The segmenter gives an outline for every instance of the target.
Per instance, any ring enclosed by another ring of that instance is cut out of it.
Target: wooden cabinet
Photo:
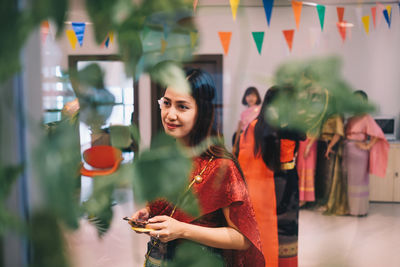
[[[378,177],[370,174],[370,201],[391,202],[400,202],[400,142],[394,142],[390,144],[389,156],[387,170],[385,178]]]

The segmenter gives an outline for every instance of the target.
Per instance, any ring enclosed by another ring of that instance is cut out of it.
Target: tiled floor
[[[299,231],[299,267],[396,267],[400,266],[400,204],[378,203],[371,203],[369,216],[361,218],[346,216],[325,216],[316,211],[301,210],[300,214]]]
[[[344,216],[325,216],[316,211],[301,210],[300,214],[299,245],[299,267],[400,267],[400,204],[377,204],[371,204],[369,216],[363,218]],[[114,206],[114,218],[110,230],[102,239],[98,238],[95,228],[83,219],[79,230],[66,236],[71,257],[72,267],[107,267],[111,266],[118,267],[131,267],[142,266],[148,237],[144,235],[139,235],[133,232],[122,217],[131,215],[136,208],[132,202]]]

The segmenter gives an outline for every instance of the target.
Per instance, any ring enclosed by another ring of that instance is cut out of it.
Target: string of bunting
[[[376,6],[370,7],[370,14],[363,15],[363,10],[361,6],[356,7],[356,14],[360,27],[364,27],[365,34],[369,36],[371,17],[374,30],[379,25],[383,16],[389,29],[391,28],[392,16],[392,7],[390,4],[385,6],[382,3],[376,2]],[[292,0],[292,8],[297,31],[300,27],[301,14],[303,5],[314,6],[317,12],[320,26],[322,33],[324,30],[326,6],[314,3]],[[345,11],[345,7],[341,6],[337,6],[336,9],[338,20],[336,23],[339,35],[343,43],[345,42],[350,33],[350,27],[354,26],[353,24],[348,22],[344,19]],[[225,56],[229,53],[230,42],[233,32],[218,32],[219,37]],[[274,4],[274,0],[263,0],[263,5],[268,27],[270,27],[271,23],[272,12]],[[252,36],[257,50],[261,56],[265,32],[252,32]],[[295,29],[287,29],[282,31],[287,46],[290,52],[292,51],[295,32]],[[231,8],[233,21],[236,21],[238,8],[241,0],[229,0]],[[314,46],[317,42],[317,35],[314,28],[310,28],[310,35],[312,46]],[[399,9],[400,12],[400,3],[398,3]],[[197,1],[195,1],[197,6]]]

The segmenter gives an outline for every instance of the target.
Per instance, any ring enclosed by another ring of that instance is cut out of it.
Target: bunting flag
[[[218,32],[220,40],[224,50],[224,54],[227,55],[229,51],[230,44],[232,33],[233,32]]]
[[[376,28],[376,5],[375,7],[371,7],[371,11],[373,23],[374,29]]]
[[[296,1],[292,0],[292,7],[296,23],[296,28],[299,29],[301,14],[302,6],[302,2],[300,1]]]
[[[259,54],[261,55],[262,48],[264,37],[264,32],[252,32],[253,38],[257,48]]]
[[[263,0],[263,4],[267,20],[268,26],[270,26],[270,22],[272,11],[274,0]]]
[[[386,8],[383,12],[384,17],[387,23],[389,28],[390,28],[391,24],[391,18],[388,10]]]
[[[236,20],[237,11],[240,1],[241,0],[230,0],[230,2],[232,13],[233,20]]]
[[[86,24],[82,22],[72,22],[72,26],[73,30],[74,31],[80,46],[84,45],[83,44],[83,40],[84,36],[85,26]]]
[[[338,21],[341,22],[343,21],[344,13],[344,7],[337,7],[337,9]]]
[[[110,38],[108,35],[105,42],[105,47],[108,48],[110,40]]]
[[[69,41],[72,49],[74,50],[76,49],[76,45],[78,42],[78,40],[74,31],[75,30],[68,29],[70,30],[66,30],[66,34]]]
[[[168,42],[166,40],[162,39],[161,40],[161,54],[164,54],[167,46],[168,44]]]
[[[318,14],[321,27],[321,31],[323,31],[324,26],[325,10],[326,9],[325,6],[321,5],[317,5],[316,7]]]
[[[363,16],[362,19],[362,20],[366,34],[368,35],[369,33],[369,22],[370,18],[368,14],[367,16]]]
[[[383,12],[385,9],[384,5],[378,2],[376,3],[377,9],[377,26],[379,26],[381,22],[381,20],[383,16]]]
[[[287,44],[290,52],[291,51],[292,51],[293,38],[294,34],[294,30],[292,29],[290,30],[283,30],[283,33]]]
[[[191,49],[192,48],[196,45],[198,37],[198,32],[190,32],[191,45]]]
[[[346,28],[347,28],[345,24],[346,22],[347,21],[343,21],[341,22],[337,22],[337,26],[338,30],[343,42],[343,44],[346,38]]]
[[[196,9],[198,4],[198,0],[194,0],[193,3],[193,12],[196,12]]]
[[[49,22],[46,20],[41,23],[41,38],[42,44],[44,44],[46,40],[48,35],[49,35],[50,29]]]
[[[110,32],[109,34],[110,42],[113,43],[114,39],[114,32]]]
[[[388,10],[389,18],[391,18],[391,9],[392,9],[391,5],[387,5],[386,8],[387,12]]]

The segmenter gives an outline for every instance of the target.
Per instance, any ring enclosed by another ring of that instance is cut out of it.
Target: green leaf
[[[110,137],[111,145],[114,147],[121,149],[130,147],[132,143],[132,140],[130,126],[118,125],[113,125],[109,127],[110,133]]]
[[[283,128],[289,128],[317,133],[327,118],[335,114],[343,115],[347,113],[351,114],[369,112],[373,110],[373,106],[369,103],[364,103],[357,97],[353,94],[353,90],[349,84],[344,80],[341,74],[341,62],[338,57],[322,57],[307,60],[297,61],[290,61],[281,65],[275,73],[274,79],[276,84],[281,88],[278,95],[266,112],[265,116],[271,124]]]
[[[188,241],[184,241],[177,246],[177,247],[175,256],[171,262],[167,262],[166,266],[171,267],[199,267],[210,266],[214,267],[225,266],[223,259],[221,255],[214,252],[208,247],[194,242]]]
[[[31,240],[33,257],[31,267],[65,267],[69,266],[69,263],[65,253],[65,242],[61,228],[57,220],[57,216],[50,211],[46,210],[42,210],[40,211],[35,211],[30,221],[29,230]]]
[[[101,0],[86,0],[86,9],[91,19],[94,24],[95,35],[97,43],[99,44],[103,42],[110,31],[111,32],[113,29],[113,25],[112,21],[113,13],[113,8],[117,1]]]
[[[189,174],[191,167],[191,160],[185,154],[182,147],[171,137],[164,134],[158,134],[152,142],[152,147],[148,150],[144,151],[134,163],[134,175],[132,183],[135,197],[140,202],[150,201],[159,198],[164,198],[172,203],[176,203],[181,196],[187,189],[189,182]],[[192,213],[195,208],[191,207],[180,206],[180,208]],[[188,204],[194,202],[187,200]]]
[[[165,88],[170,87],[179,93],[183,93],[190,94],[191,90],[189,85],[186,79],[186,76],[182,69],[178,64],[171,61],[166,61],[158,64],[151,69],[150,73],[152,80],[156,82]]]
[[[79,170],[81,161],[78,128],[77,124],[72,124],[67,120],[62,120],[56,125],[52,127],[50,132],[41,138],[39,144],[34,153],[33,160],[38,179],[44,206],[54,214],[68,226],[74,228],[78,228],[78,218],[80,215],[80,210],[79,206],[80,198],[79,194],[80,178]]]
[[[18,177],[22,172],[24,168],[23,167],[22,165],[18,166],[6,166],[2,167],[0,164],[0,201],[4,202],[9,195],[11,189]]]

